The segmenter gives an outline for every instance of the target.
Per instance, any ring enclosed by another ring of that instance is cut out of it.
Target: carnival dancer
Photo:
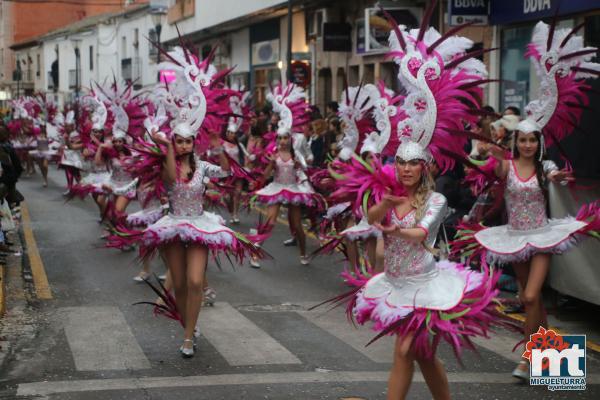
[[[578,124],[584,106],[587,102],[585,78],[596,77],[600,74],[600,65],[590,61],[597,49],[583,46],[583,38],[574,34],[575,30],[561,29],[539,22],[534,29],[533,38],[527,52],[541,80],[539,97],[526,106],[527,118],[517,125],[511,155],[498,146],[492,146],[490,150],[495,174],[503,182],[508,224],[487,228],[480,224],[464,224],[456,241],[454,252],[469,255],[484,254],[489,262],[500,264],[512,264],[521,288],[520,297],[525,309],[525,343],[540,325],[547,326],[541,291],[550,266],[551,254],[560,254],[574,247],[584,234],[596,233],[599,229],[600,201],[583,207],[575,218],[548,219],[548,183],[567,183],[575,180],[569,168],[560,170],[554,162],[545,159],[546,146],[551,146],[569,135]],[[513,372],[513,376],[524,380],[529,379],[529,364],[523,359]]]
[[[298,241],[300,253],[300,264],[307,265],[311,262],[306,254],[306,240],[304,231],[301,221],[301,206],[323,209],[323,199],[313,189],[305,173],[307,163],[294,141],[293,130],[299,128],[308,121],[305,100],[306,95],[303,89],[290,82],[289,84],[276,86],[273,91],[267,95],[267,99],[272,103],[274,112],[279,114],[281,118],[278,124],[275,149],[272,154],[268,157],[269,163],[264,172],[263,179],[269,179],[273,173],[273,181],[261,189],[254,192],[254,197],[257,202],[267,205],[267,220],[258,230],[260,234],[264,233],[268,235],[276,221],[281,205],[287,205],[289,215],[290,227]],[[254,257],[251,261],[251,267],[259,268],[260,264]]]
[[[348,218],[344,225],[345,229],[341,230],[340,236],[346,243],[346,249],[351,268],[359,266],[359,257],[358,242],[364,241],[366,249],[368,265],[381,271],[383,259],[377,260],[377,243],[381,236],[381,231],[367,222],[366,206],[355,187],[349,189],[341,180],[353,180],[352,176],[354,167],[362,162],[374,169],[381,164],[381,156],[388,145],[397,145],[397,141],[389,139],[393,130],[399,121],[396,103],[400,100],[401,96],[393,98],[382,82],[378,86],[369,84],[348,88],[342,93],[338,114],[342,122],[344,136],[339,144],[340,152],[337,160],[332,163],[330,170],[339,178],[337,190],[333,192],[328,200],[336,201],[341,198],[344,203],[350,201],[352,213],[356,218]],[[360,163],[356,162],[356,151],[359,147]],[[356,182],[360,185],[364,185],[367,181]]]
[[[240,224],[239,213],[244,180],[250,178],[249,174],[243,170],[244,160],[250,155],[243,144],[239,141],[238,132],[245,132],[248,128],[247,118],[249,113],[248,101],[250,93],[246,91],[233,89],[234,93],[230,97],[230,107],[232,115],[229,119],[226,131],[223,138],[223,144],[224,150],[230,159],[230,163],[237,164],[230,179],[230,183],[234,190],[229,190],[229,210],[231,214],[231,223],[236,224]]]
[[[124,217],[126,209],[131,200],[135,199],[136,193],[137,178],[133,178],[126,169],[124,164],[130,160],[131,152],[127,146],[128,136],[127,132],[129,128],[129,120],[125,111],[121,106],[114,104],[110,107],[115,117],[115,121],[113,125],[111,140],[101,144],[96,153],[94,161],[97,167],[107,166],[110,172],[110,177],[108,181],[102,185],[104,192],[107,197],[107,202],[106,206],[108,215],[109,222],[115,224],[117,219]]]
[[[221,217],[203,210],[203,198],[205,187],[205,179],[228,176],[230,169],[228,159],[225,155],[218,134],[227,120],[229,113],[227,105],[227,92],[221,88],[220,82],[229,71],[218,72],[210,63],[212,56],[200,62],[189,50],[179,47],[167,54],[169,61],[163,66],[177,73],[178,86],[172,88],[180,99],[179,113],[172,123],[171,138],[158,132],[152,135],[152,139],[163,149],[166,159],[162,167],[162,180],[166,186],[169,205],[169,213],[141,232],[141,257],[147,257],[161,249],[165,257],[174,288],[177,312],[170,315],[179,318],[184,328],[183,345],[179,348],[183,357],[192,357],[194,353],[194,333],[203,297],[203,283],[210,250],[214,255],[220,252],[234,255],[240,261],[249,254],[257,255],[262,253],[248,238],[226,227]],[[212,153],[218,155],[220,166],[201,160],[195,150],[195,144],[208,141]]]
[[[87,195],[91,195],[98,208],[100,217],[98,221],[101,224],[104,220],[106,210],[107,200],[103,186],[110,181],[110,174],[105,163],[98,164],[94,161],[98,152],[105,139],[105,126],[109,113],[104,102],[99,99],[94,92],[84,98],[84,104],[90,108],[91,130],[87,143],[82,153],[89,166],[84,175],[79,183],[73,185],[70,191],[70,197],[76,196],[84,199]]]
[[[373,171],[374,176],[389,179],[386,192],[374,186],[371,195],[382,199],[368,209],[368,222],[383,231],[385,257],[384,272],[353,281],[357,288],[352,291],[349,311],[360,324],[372,322],[379,336],[396,334],[393,365],[388,384],[388,399],[405,399],[412,379],[414,362],[418,363],[434,399],[450,399],[450,391],[444,367],[435,354],[437,346],[443,338],[459,353],[463,346],[472,347],[470,338],[487,335],[490,324],[499,323],[493,300],[497,292],[495,285],[499,275],[488,270],[481,272],[471,270],[464,265],[444,260],[436,262],[434,246],[438,232],[447,212],[447,201],[442,194],[434,192],[430,169],[433,162],[443,171],[453,166],[456,158],[463,158],[467,137],[463,132],[463,121],[473,121],[472,108],[478,108],[484,67],[468,50],[473,44],[466,38],[442,36],[432,28],[427,29],[428,17],[436,6],[434,1],[428,9],[420,29],[409,30],[390,21],[393,28],[389,42],[394,60],[399,66],[399,78],[408,92],[401,107],[407,117],[400,122],[397,133],[400,143],[395,154],[395,173],[392,178],[378,170]]]
[[[58,166],[65,171],[65,175],[67,182],[67,190],[63,195],[69,195],[73,185],[81,180],[81,171],[87,167],[82,153],[84,146],[80,133],[75,128],[75,113],[73,110],[69,110],[66,115],[63,127],[62,135],[64,143],[61,159]]]
[[[44,120],[38,121],[39,133],[35,143],[37,149],[29,151],[29,156],[36,160],[41,172],[43,180],[43,187],[48,187],[48,173],[49,161],[57,157],[59,152],[50,147],[51,142],[47,135],[47,126]]]

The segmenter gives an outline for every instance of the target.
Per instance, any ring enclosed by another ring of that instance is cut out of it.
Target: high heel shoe
[[[187,348],[182,345],[180,348],[180,352],[183,358],[191,358],[194,356],[195,348],[194,341],[191,339],[184,339],[184,344],[187,342],[192,342],[192,344],[193,344],[191,348]]]
[[[521,380],[525,381],[529,380],[530,376],[528,365],[527,361],[522,360],[512,372],[512,376]]]

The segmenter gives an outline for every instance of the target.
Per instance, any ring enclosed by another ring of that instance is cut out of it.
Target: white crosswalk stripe
[[[201,313],[198,325],[201,333],[219,352],[231,366],[275,364],[298,364],[302,362],[288,350],[229,304],[224,302],[219,302],[213,307],[208,307]]]
[[[365,346],[376,334],[368,328],[363,326],[353,327],[348,321],[344,312],[340,309],[335,309],[328,312],[322,310],[310,311],[299,311],[298,313],[311,322],[344,342],[368,358],[375,362],[382,363],[391,363],[393,356],[393,338],[389,337],[383,337],[366,348]]]
[[[150,363],[144,354],[119,308],[115,307],[71,307],[60,310],[64,313],[65,331],[77,371],[144,369],[150,368]]]

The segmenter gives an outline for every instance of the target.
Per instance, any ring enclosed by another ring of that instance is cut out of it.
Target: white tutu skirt
[[[571,217],[548,220],[548,224],[539,228],[528,230],[513,230],[507,225],[485,228],[475,233],[474,238],[486,251],[487,261],[502,264],[525,261],[531,258],[535,254],[539,253],[560,254],[574,247],[577,243],[577,232],[588,224]]]
[[[127,215],[127,223],[133,226],[147,226],[153,224],[163,217],[168,206],[166,205],[159,206],[141,210],[137,212]]]
[[[339,216],[346,216],[347,213],[351,212],[351,202],[345,202],[334,205],[328,208],[326,214],[322,217],[329,220],[332,220]]]
[[[37,150],[30,150],[29,152],[30,156],[36,159],[43,159],[50,160],[54,158],[58,157],[59,153],[55,150],[47,150],[43,151]]]
[[[261,203],[269,205],[274,204],[286,204],[297,205],[316,206],[319,202],[319,196],[307,182],[299,184],[283,184],[272,182],[263,188],[255,192],[256,200]]]
[[[246,255],[261,255],[260,250],[242,234],[236,232],[225,226],[225,222],[219,215],[205,211],[200,216],[177,216],[170,214],[164,216],[143,230],[140,240],[140,251],[142,258],[154,253],[160,246],[175,242],[181,242],[185,244],[197,244],[205,246],[213,253],[222,252],[234,255],[240,262]]]
[[[60,166],[67,167],[71,167],[82,170],[86,169],[86,164],[80,152],[75,150],[68,149],[64,149],[62,157],[60,162]]]
[[[109,187],[113,195],[119,196],[123,196],[130,200],[136,198],[136,189],[138,178],[130,181],[123,182],[121,181],[116,181],[110,178],[104,185],[105,187]]]
[[[91,172],[86,175],[82,179],[80,183],[83,186],[92,186],[94,189],[94,193],[103,193],[103,185],[109,183],[110,179],[110,173],[106,171],[102,172]]]
[[[372,322],[374,330],[382,334],[396,334],[402,337],[409,335],[415,336],[412,345],[418,354],[429,357],[434,354],[439,341],[443,339],[452,345],[458,354],[463,346],[469,346],[469,339],[476,336],[486,336],[489,327],[497,321],[494,299],[498,292],[495,287],[499,274],[488,270],[484,273],[468,269],[465,265],[441,260],[432,272],[407,279],[389,277],[384,273],[377,274],[368,280],[355,294],[352,311],[354,319],[361,324]]]
[[[377,238],[383,237],[381,231],[375,227],[369,224],[366,219],[362,219],[359,223],[341,232],[340,234],[347,239],[351,241],[364,240],[372,237]]]

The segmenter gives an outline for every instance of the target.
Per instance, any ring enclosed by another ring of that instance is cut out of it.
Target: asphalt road
[[[23,327],[13,327],[13,354],[0,373],[0,398],[17,399],[334,399],[354,398],[383,399],[392,355],[392,339],[386,338],[365,349],[372,332],[364,328],[358,329],[347,323],[342,309],[309,311],[308,307],[346,290],[338,276],[343,267],[336,256],[318,258],[309,266],[300,265],[296,249],[284,247],[281,242],[288,234],[287,226],[279,224],[265,247],[274,258],[259,270],[223,262],[221,270],[211,261],[208,274],[210,284],[218,293],[217,304],[202,311],[198,325],[202,335],[196,355],[193,359],[182,359],[178,352],[182,335],[178,323],[153,315],[150,308],[132,305],[135,301],[155,299],[146,285],[133,283],[132,277],[138,272],[134,253],[103,249],[95,206],[91,200],[63,202],[64,178],[61,171],[51,170],[50,188],[42,189],[39,175],[23,179],[19,186],[26,198],[38,246],[54,299],[30,302]],[[460,366],[446,345],[438,353],[447,367],[453,399],[600,399],[600,363],[594,354],[588,353],[587,364],[588,386],[584,392],[550,392],[545,388],[518,383],[510,374],[520,356],[511,349],[519,339],[515,334],[500,330],[489,340],[477,340],[478,353],[466,352]],[[429,391],[418,373],[408,396],[412,399],[430,399]],[[238,229],[246,232],[257,220],[256,213],[243,217]],[[161,274],[164,267],[156,260],[152,267]],[[312,238],[308,244],[313,249],[318,245]]]

